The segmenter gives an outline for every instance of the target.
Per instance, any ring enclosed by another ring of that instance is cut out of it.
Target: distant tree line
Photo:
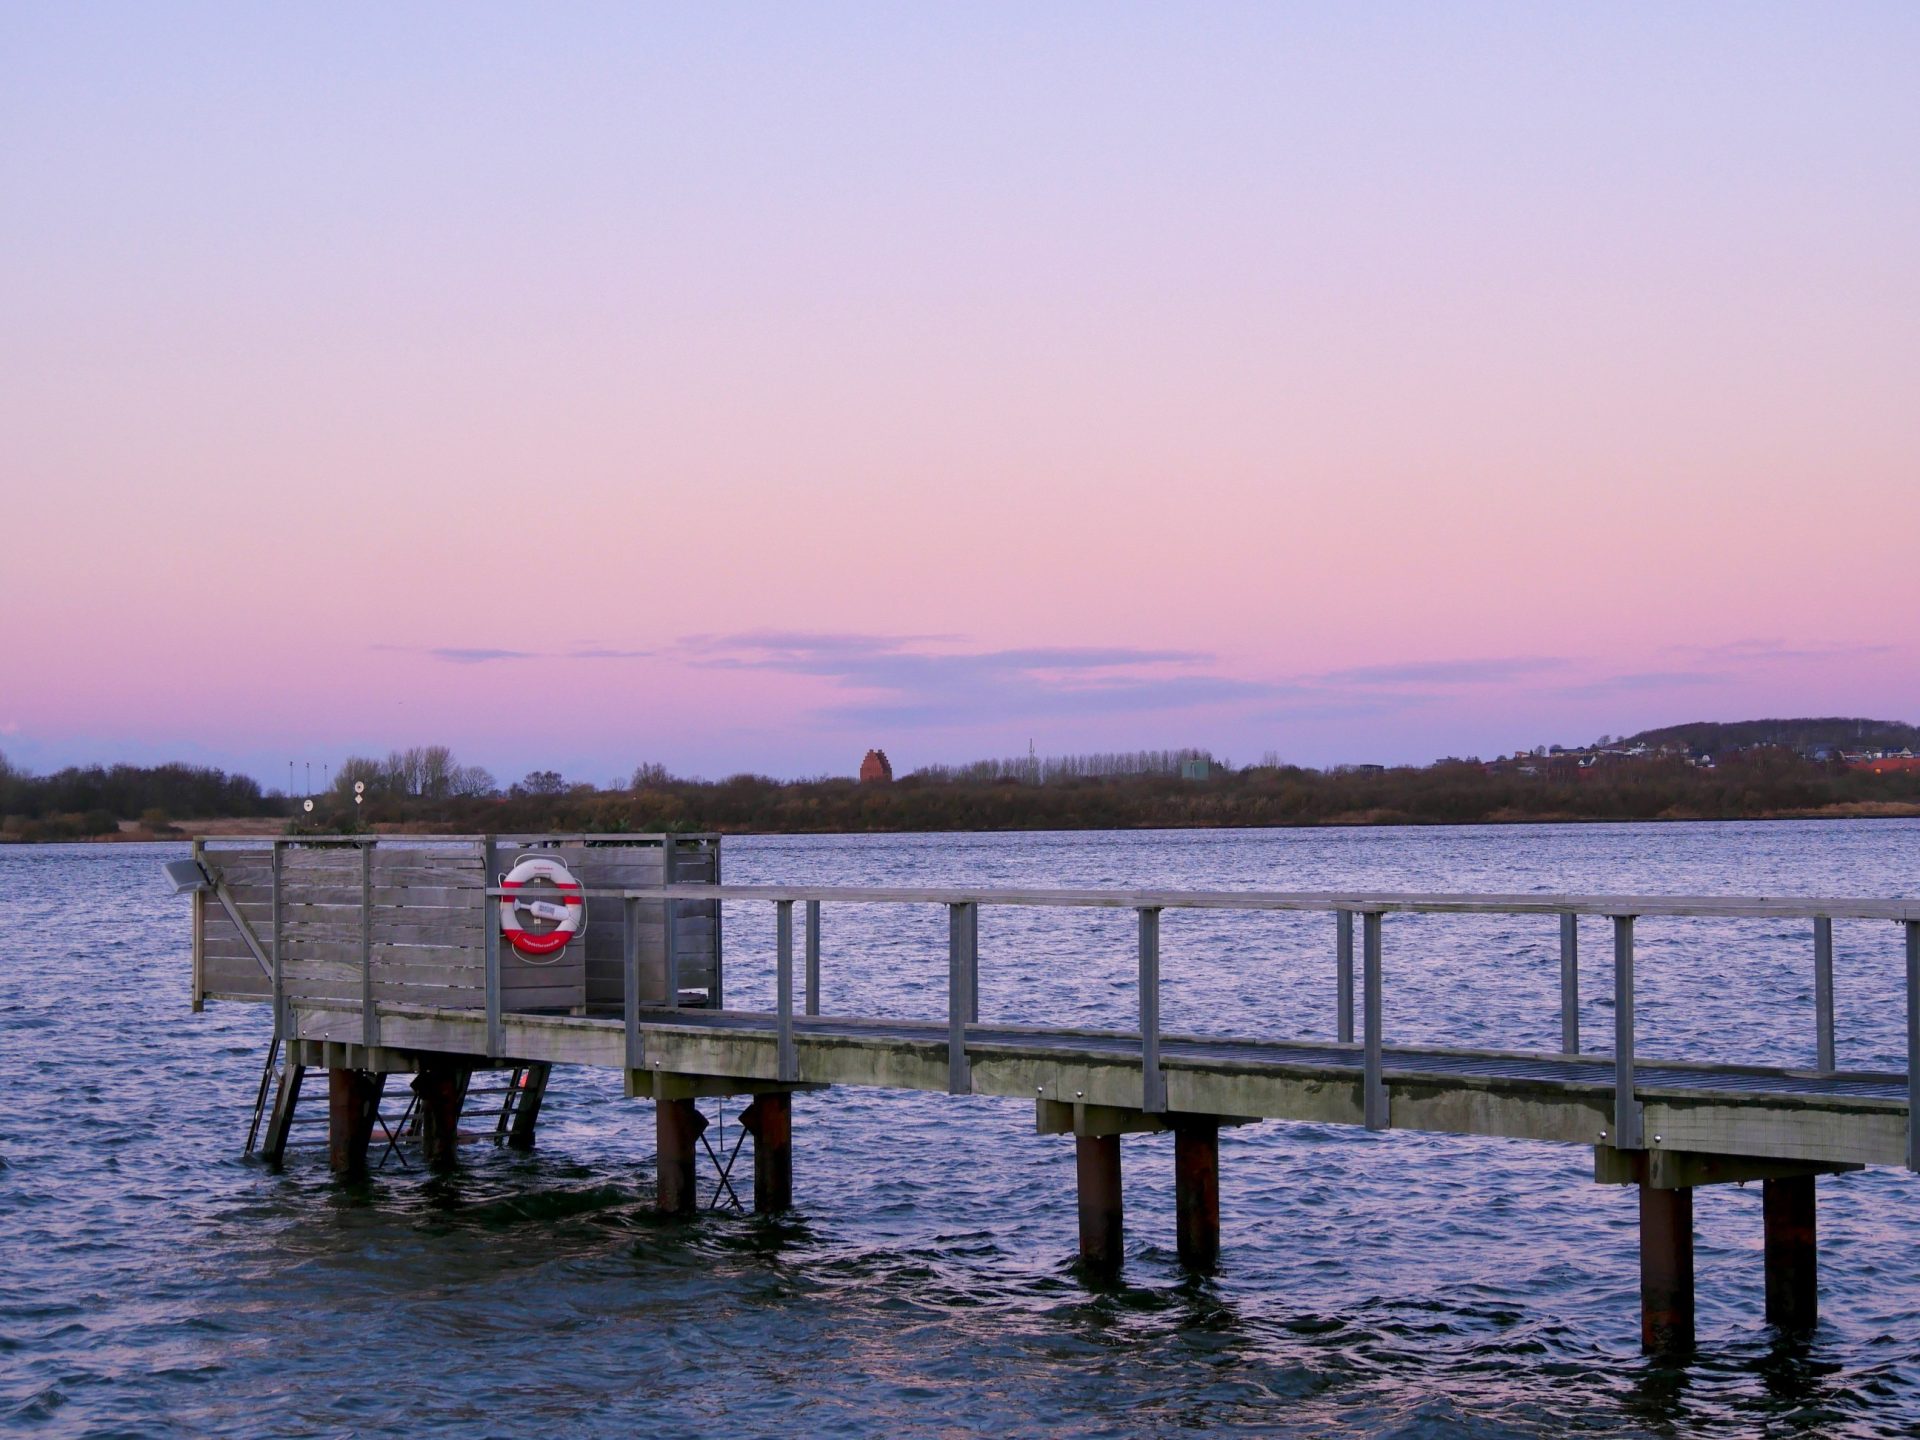
[[[123,764],[66,768],[40,777],[0,756],[0,838],[11,840],[53,840],[87,838],[117,832],[122,820],[138,821],[152,833],[165,834],[174,820],[282,814],[285,802],[265,795],[256,780],[213,768],[174,763],[147,767]]]
[[[1197,749],[1015,759],[929,767],[885,785],[835,777],[788,781],[746,773],[715,781],[678,777],[653,762],[604,787],[538,769],[502,789],[484,769],[460,764],[444,745],[392,751],[384,760],[350,756],[311,810],[244,777],[188,765],[73,767],[42,778],[0,762],[0,836],[11,840],[80,838],[114,832],[125,819],[163,835],[173,820],[284,815],[295,833],[346,832],[376,827],[419,833],[632,832],[829,833],[1757,818],[1822,814],[1920,814],[1920,770],[1878,775],[1777,747],[1735,752],[1708,769],[1669,754],[1556,773],[1529,773],[1457,759],[1423,767],[1307,769],[1275,759],[1237,769]]]
[[[362,806],[342,808],[337,797],[312,822],[320,826],[378,825],[464,833],[700,831],[786,833],[1225,827],[1751,818],[1798,814],[1920,813],[1920,772],[1878,776],[1780,750],[1750,751],[1707,770],[1670,755],[1625,761],[1568,779],[1490,770],[1474,760],[1455,760],[1424,767],[1309,769],[1271,761],[1234,770],[1199,750],[1140,753],[1132,770],[1105,774],[1115,756],[1060,757],[1036,767],[1032,759],[928,768],[883,785],[836,777],[788,781],[746,773],[715,781],[676,777],[658,764],[641,765],[624,784],[599,787],[541,770],[500,792],[431,796],[370,787]],[[1208,759],[1206,779],[1182,778],[1183,761]]]
[[[977,761],[958,766],[930,765],[913,772],[913,777],[927,783],[979,784],[1006,781],[1047,784],[1069,780],[1180,775],[1184,767],[1195,762],[1218,764],[1208,750],[1178,749],[1049,756],[1029,756]]]

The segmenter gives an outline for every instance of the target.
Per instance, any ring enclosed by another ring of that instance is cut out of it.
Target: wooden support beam
[[[1676,1150],[1624,1150],[1603,1144],[1595,1147],[1594,1181],[1604,1184],[1648,1184],[1657,1189],[1693,1188],[1716,1184],[1746,1184],[1750,1182],[1849,1172],[1863,1168],[1858,1164],[1838,1162],[1830,1163]]]
[[[1816,1181],[1812,1175],[1763,1181],[1763,1196],[1766,1320],[1784,1330],[1802,1332],[1813,1329],[1818,1319],[1816,1220]]]
[[[1206,1113],[1148,1114],[1137,1108],[1072,1101],[1056,1101],[1043,1098],[1036,1100],[1036,1134],[1066,1134],[1089,1136],[1164,1132],[1180,1125],[1209,1125],[1217,1128],[1260,1123],[1252,1117]]]
[[[697,1209],[697,1182],[696,1159],[698,1142],[708,1123],[692,1099],[661,1099],[656,1101],[656,1208],[663,1213],[689,1215]]]
[[[1080,1259],[1084,1265],[1102,1272],[1116,1272],[1123,1262],[1123,1218],[1120,1140],[1118,1135],[1076,1136],[1076,1166]]]
[[[1178,1252],[1181,1263],[1194,1270],[1211,1271],[1218,1263],[1220,1240],[1219,1176],[1219,1126],[1214,1123],[1180,1119],[1175,1125],[1175,1170]]]
[[[534,1063],[525,1067],[523,1086],[515,1108],[506,1142],[509,1148],[521,1151],[528,1151],[534,1149],[537,1124],[551,1070],[550,1064]]]
[[[410,1084],[419,1104],[422,1146],[426,1163],[430,1169],[449,1169],[457,1163],[458,1127],[464,1095],[472,1069],[443,1059],[423,1059],[420,1069]]]
[[[1662,1189],[1644,1183],[1639,1187],[1640,1257],[1643,1348],[1649,1351],[1684,1351],[1693,1347],[1695,1334],[1693,1192],[1690,1188]]]
[[[331,1069],[329,1074],[329,1164],[335,1173],[346,1179],[364,1179],[368,1173],[367,1156],[385,1080],[383,1073],[351,1069]]]
[[[769,1093],[756,1096],[740,1117],[743,1126],[754,1140],[754,1209],[756,1213],[771,1214],[792,1209],[792,1188],[791,1093]]]

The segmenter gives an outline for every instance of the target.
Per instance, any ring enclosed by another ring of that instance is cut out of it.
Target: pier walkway
[[[1692,1190],[1702,1184],[1761,1181],[1769,1319],[1799,1329],[1816,1319],[1815,1178],[1875,1164],[1920,1168],[1914,1121],[1920,1048],[1920,899],[765,887],[701,883],[589,887],[586,894],[619,922],[619,1000],[556,1013],[509,1009],[495,924],[460,982],[380,1000],[372,859],[363,854],[358,985],[342,986],[338,968],[311,994],[302,992],[287,891],[269,896],[267,935],[256,934],[260,897],[234,894],[216,849],[199,853],[209,883],[195,896],[198,935],[216,904],[248,942],[262,983],[241,990],[231,971],[217,997],[270,1001],[286,1049],[262,1149],[280,1155],[305,1069],[328,1070],[332,1154],[339,1169],[362,1168],[385,1075],[408,1073],[428,1121],[429,1153],[451,1161],[459,1095],[476,1068],[530,1070],[543,1088],[547,1066],[573,1064],[623,1071],[629,1095],[655,1101],[659,1204],[670,1211],[693,1208],[701,1097],[748,1095],[758,1210],[792,1204],[792,1095],[843,1085],[1030,1099],[1040,1132],[1075,1137],[1082,1258],[1092,1267],[1117,1266],[1121,1255],[1120,1136],[1149,1130],[1174,1132],[1180,1256],[1195,1267],[1219,1263],[1219,1131],[1259,1121],[1297,1121],[1590,1146],[1596,1181],[1640,1188],[1642,1339],[1651,1347],[1685,1346],[1693,1340]],[[1817,1064],[1799,1069],[1641,1057],[1635,1053],[1634,925],[1653,915],[1808,921]],[[1388,1045],[1383,1026],[1385,919],[1397,913],[1560,916],[1560,1048],[1550,1053]],[[1326,912],[1335,917],[1337,1038],[1163,1034],[1160,1024],[1160,918],[1167,909]],[[980,911],[997,905],[1132,910],[1138,922],[1137,1028],[1107,1031],[981,1022],[977,1000]],[[819,1014],[821,910],[839,904],[945,907],[949,947],[943,1013],[918,1019]],[[1905,1073],[1842,1071],[1834,1067],[1833,926],[1835,919],[1892,923],[1904,930],[1909,1065]],[[765,904],[775,911],[774,1010],[719,1009],[718,902]],[[1603,918],[1612,940],[1612,1034],[1606,1051],[1581,1050],[1578,952],[1580,916]],[[691,914],[713,918],[710,990],[683,991],[676,929]],[[472,886],[478,904],[542,892],[489,885],[490,860]],[[538,1094],[514,1123],[515,1143],[532,1143]],[[653,983],[642,949],[648,936],[658,941]]]

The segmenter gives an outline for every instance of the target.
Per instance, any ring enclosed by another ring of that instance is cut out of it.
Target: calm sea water
[[[470,1146],[458,1174],[434,1178],[390,1164],[363,1188],[333,1184],[321,1152],[297,1149],[277,1175],[238,1155],[268,1028],[259,1006],[187,1011],[188,909],[161,884],[159,866],[184,846],[0,848],[0,1427],[57,1435],[1137,1435],[1202,1430],[1269,1435],[1910,1435],[1920,1428],[1920,1181],[1874,1170],[1821,1182],[1822,1326],[1808,1341],[1782,1339],[1763,1325],[1758,1187],[1703,1190],[1697,1200],[1700,1352],[1684,1364],[1639,1355],[1633,1192],[1593,1186],[1586,1149],[1275,1124],[1228,1132],[1221,1145],[1225,1264],[1214,1279],[1186,1278],[1173,1259],[1171,1145],[1159,1136],[1125,1141],[1129,1261],[1122,1283],[1095,1287],[1075,1275],[1071,1142],[1034,1135],[1031,1107],[1010,1101],[840,1090],[795,1103],[797,1214],[777,1222],[718,1212],[681,1225],[651,1216],[651,1106],[623,1099],[612,1076],[557,1071],[534,1155]],[[1920,823],[1859,823],[738,839],[726,841],[727,878],[742,881],[1910,894],[1920,885]],[[1642,1051],[1808,1064],[1813,1050],[1810,939],[1802,924],[1644,921],[1640,941]],[[1558,1041],[1555,922],[1390,917],[1385,945],[1389,1039],[1551,1047]],[[1169,1030],[1328,1037],[1334,1021],[1331,918],[1169,914],[1163,941]],[[983,911],[983,1018],[1124,1026],[1134,1006],[1130,916]],[[827,1012],[941,1015],[946,959],[939,913],[828,909],[825,942]],[[1841,1063],[1902,1069],[1899,939],[1894,926],[1837,926]],[[728,984],[734,1004],[764,1004],[771,992],[772,915],[766,906],[728,909]],[[1606,937],[1585,932],[1583,1029],[1595,1047],[1610,1036]]]

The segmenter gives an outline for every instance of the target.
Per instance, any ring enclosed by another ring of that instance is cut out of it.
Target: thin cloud
[[[1404,713],[1433,703],[1439,696],[1428,692],[1380,690],[1361,692],[1343,692],[1328,690],[1302,692],[1248,716],[1250,720],[1280,724],[1308,720],[1369,719]]]
[[[1275,694],[1278,686],[1211,673],[1205,668],[1216,658],[1205,651],[1117,646],[1065,646],[975,650],[955,649],[952,636],[753,631],[734,635],[689,637],[682,643],[701,667],[775,671],[821,678],[839,688],[868,694],[818,711],[820,718],[860,724],[945,725],[1006,718],[1141,712],[1234,702]]]
[[[1718,683],[1730,678],[1721,673],[1693,670],[1669,670],[1621,674],[1571,686],[1556,687],[1556,694],[1572,698],[1603,698],[1622,694],[1696,687]]]
[[[493,648],[445,647],[430,647],[423,652],[434,658],[451,663],[464,665],[481,664],[505,660],[519,660],[541,658],[534,652]]]
[[[1563,657],[1525,656],[1517,657],[1470,658],[1401,662],[1354,667],[1326,672],[1314,678],[1329,685],[1393,686],[1400,685],[1441,685],[1452,686],[1498,684],[1565,668],[1571,662]]]
[[[490,647],[414,647],[376,644],[375,650],[423,655],[451,664],[472,665],[531,660],[619,660],[651,658],[656,652],[648,650],[588,647],[565,651],[535,651]]]
[[[1860,657],[1888,653],[1896,647],[1889,643],[1845,643],[1805,646],[1794,646],[1777,639],[1759,639],[1752,638],[1710,645],[1677,644],[1664,647],[1666,653],[1688,655],[1729,664],[1759,664],[1788,661],[1802,661]]]

